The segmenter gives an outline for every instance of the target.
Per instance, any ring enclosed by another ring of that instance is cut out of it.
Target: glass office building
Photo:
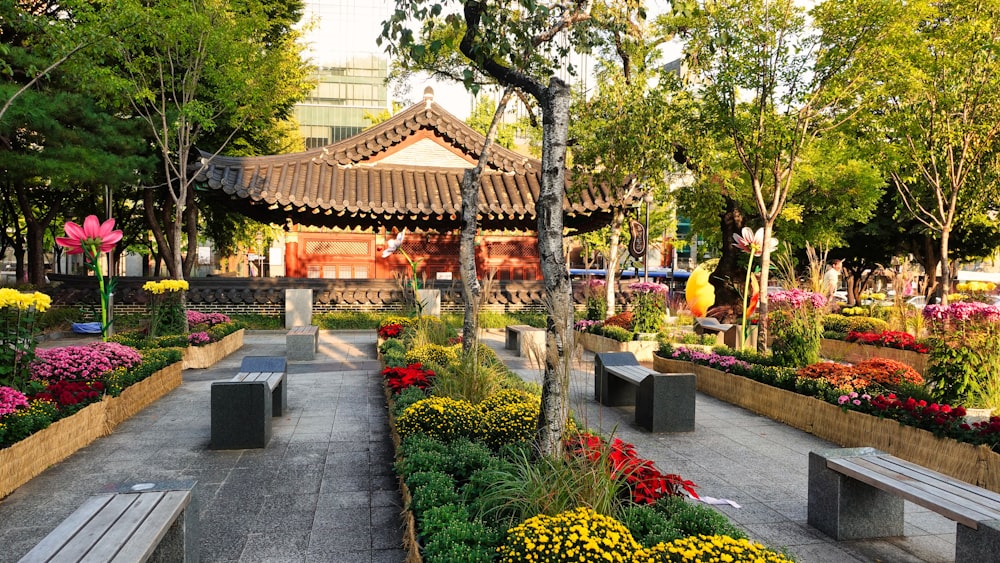
[[[382,28],[381,22],[389,16],[394,4],[385,0],[306,0],[303,21],[305,28],[306,55],[317,70],[313,77],[317,86],[294,110],[308,149],[319,147],[353,136],[371,125],[365,114],[378,114],[390,107],[385,81],[388,71],[388,58],[375,42]]]

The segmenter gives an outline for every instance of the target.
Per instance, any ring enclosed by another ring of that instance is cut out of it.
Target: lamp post
[[[648,283],[649,279],[648,274],[649,234],[649,225],[650,207],[654,199],[652,193],[647,191],[643,199],[645,203],[645,231],[646,241],[644,255],[644,282]]]

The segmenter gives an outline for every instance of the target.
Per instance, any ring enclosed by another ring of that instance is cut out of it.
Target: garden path
[[[104,437],[42,473],[0,502],[0,562],[16,561],[91,495],[117,483],[196,479],[200,508],[202,561],[242,563],[283,562],[399,563],[403,560],[400,494],[392,470],[393,453],[376,357],[374,331],[320,331],[320,352],[314,361],[288,363],[288,414],[274,421],[272,440],[266,449],[223,451],[208,450],[210,431],[209,405],[211,381],[231,378],[246,355],[285,355],[284,331],[246,333],[243,348],[209,369],[184,371],[182,385]]]

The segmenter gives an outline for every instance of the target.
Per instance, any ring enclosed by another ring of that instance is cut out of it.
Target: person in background
[[[836,259],[831,262],[829,267],[825,273],[823,279],[824,289],[827,295],[832,295],[839,287],[839,280],[842,269],[842,259]]]

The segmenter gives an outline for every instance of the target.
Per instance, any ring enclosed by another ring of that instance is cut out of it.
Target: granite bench
[[[198,530],[198,509],[194,499],[194,483],[190,482],[182,490],[157,490],[154,484],[137,484],[131,492],[108,493],[91,496],[21,559],[21,563],[102,561],[130,563],[157,561],[196,563],[199,557]]]
[[[249,356],[244,358],[239,373],[229,380],[213,382],[211,386],[211,448],[217,449],[265,448],[272,435],[272,416],[282,416],[287,408],[287,383],[285,358],[278,356]]]
[[[694,374],[666,374],[641,366],[632,352],[607,352],[595,354],[595,400],[606,406],[635,406],[635,421],[637,425],[651,432],[686,432],[695,430],[695,401],[696,379]]]
[[[736,349],[739,345],[739,340],[740,326],[735,324],[721,323],[713,317],[698,317],[695,322],[694,331],[697,334],[712,334],[716,335],[718,345],[724,345]]]
[[[954,520],[957,526],[955,557],[956,562],[996,561],[1000,548],[1000,495],[990,491],[903,460],[873,448],[840,448],[809,453],[808,507],[807,520],[810,525],[838,540],[896,536],[904,536],[904,499]]]
[[[298,326],[290,328],[286,336],[286,356],[288,360],[294,360],[298,361],[313,360],[318,350],[318,328],[315,324],[306,326]]]
[[[517,350],[520,357],[529,357],[535,351],[544,350],[545,346],[545,329],[526,325],[507,325],[506,330],[505,349]]]

